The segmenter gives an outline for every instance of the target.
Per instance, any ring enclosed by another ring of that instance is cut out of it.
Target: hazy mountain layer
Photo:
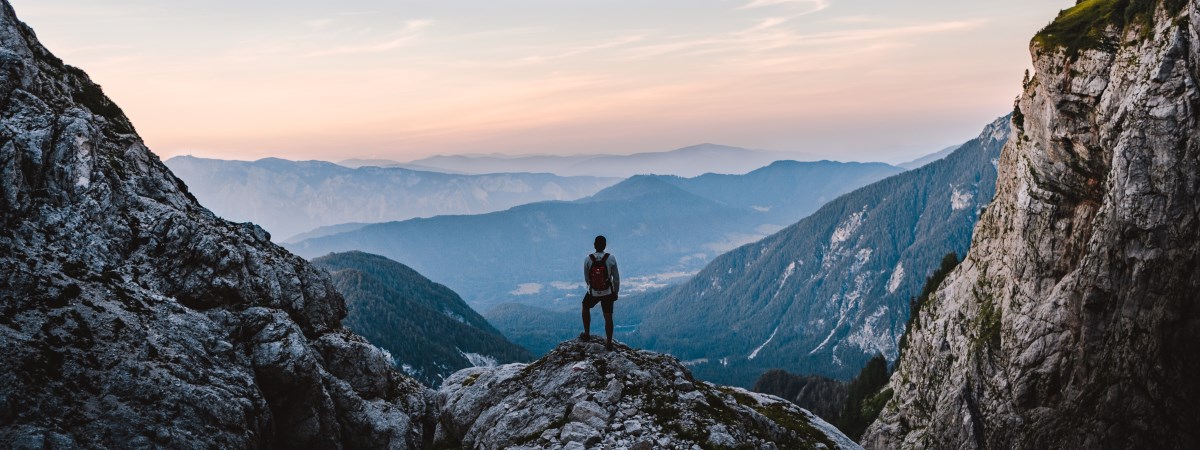
[[[528,171],[547,172],[565,176],[601,176],[626,178],[636,175],[654,174],[693,177],[708,173],[741,174],[780,160],[796,159],[802,155],[760,150],[755,150],[712,144],[702,144],[669,151],[641,153],[629,155],[544,155],[522,156],[490,155],[459,155],[437,156],[411,161],[410,165],[464,173],[524,172]]]
[[[581,177],[564,177],[543,173],[500,173],[485,175],[459,175],[394,168],[364,167],[353,169],[322,161],[293,161],[271,158],[250,162],[209,159],[181,156],[166,161],[167,166],[185,182],[198,200],[224,218],[237,221],[250,221],[265,227],[278,242],[319,227],[350,222],[381,222],[451,214],[476,214],[503,210],[517,205],[547,200],[573,200],[588,196],[619,181],[615,178]]]
[[[910,170],[925,166],[930,163],[941,159],[947,156],[960,147],[961,146],[955,145],[934,153],[915,159],[915,160],[899,164],[896,166]]]
[[[704,176],[692,179],[663,176],[637,176],[606,189],[593,196],[572,202],[544,202],[520,206],[501,212],[468,216],[446,216],[356,227],[351,231],[326,235],[317,229],[317,237],[286,245],[295,252],[310,257],[338,251],[363,250],[405,262],[423,274],[456,290],[481,311],[500,303],[516,301],[555,308],[571,305],[582,295],[582,258],[590,251],[594,235],[606,234],[621,267],[623,291],[628,294],[678,282],[720,253],[766,235],[818,207],[821,200],[900,170],[881,164],[819,162],[807,163],[783,162],[740,176]]]

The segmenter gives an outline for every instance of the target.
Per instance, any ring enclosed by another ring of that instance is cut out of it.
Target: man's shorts
[[[591,295],[589,291],[583,298],[583,307],[587,309],[591,309],[598,303],[600,303],[604,314],[609,315],[613,314],[613,305],[617,298],[617,294],[611,294],[597,297]]]

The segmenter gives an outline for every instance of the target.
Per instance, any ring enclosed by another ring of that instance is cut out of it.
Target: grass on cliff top
[[[1075,57],[1083,50],[1115,46],[1116,43],[1106,42],[1104,32],[1110,25],[1124,31],[1128,26],[1137,25],[1144,27],[1143,31],[1148,32],[1153,26],[1154,14],[1159,4],[1163,4],[1167,11],[1172,15],[1177,15],[1188,0],[1079,0],[1075,6],[1060,12],[1056,19],[1036,34],[1033,40],[1046,48],[1063,47],[1069,56]]]

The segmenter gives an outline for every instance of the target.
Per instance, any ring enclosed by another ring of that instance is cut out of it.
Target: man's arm
[[[590,261],[590,257],[585,257],[583,267],[583,278],[585,283],[585,287],[590,288],[589,271]]]
[[[618,268],[617,263],[615,257],[610,254],[608,262],[610,263],[610,273],[612,280],[612,287],[614,295],[619,293],[619,288],[620,280]]]

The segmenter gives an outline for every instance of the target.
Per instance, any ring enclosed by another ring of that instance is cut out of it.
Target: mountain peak
[[[592,196],[580,201],[611,201],[628,200],[652,194],[683,195],[693,195],[665,180],[672,176],[657,175],[636,175],[609,187],[604,189]]]
[[[565,342],[534,363],[464,369],[448,378],[436,395],[441,413],[436,434],[442,444],[473,448],[547,448],[563,445],[565,449],[597,446],[642,449],[658,448],[729,447],[748,443],[754,448],[809,448],[856,449],[860,447],[820,418],[782,399],[737,388],[720,386],[695,379],[687,368],[670,356],[617,344],[612,352],[605,350],[602,338],[594,337],[588,340],[573,339]]]

